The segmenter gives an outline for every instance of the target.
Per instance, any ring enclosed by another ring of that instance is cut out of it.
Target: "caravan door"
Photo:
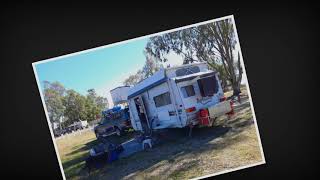
[[[137,112],[141,125],[143,132],[147,133],[150,132],[150,126],[148,118],[147,113],[145,106],[145,104],[141,95],[139,96],[138,96],[134,98],[134,102]]]

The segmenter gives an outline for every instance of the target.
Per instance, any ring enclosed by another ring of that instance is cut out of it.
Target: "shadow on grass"
[[[75,174],[77,170],[82,169],[80,168],[85,166],[84,165],[85,161],[89,154],[84,152],[91,150],[90,149],[101,142],[101,141],[96,139],[86,143],[83,145],[78,145],[73,148],[75,150],[65,155],[68,156],[73,156],[75,157],[71,159],[62,163],[64,169],[67,177],[70,177],[76,175],[78,174]],[[108,141],[117,144],[119,144],[133,137],[136,133],[131,131],[132,132],[125,133],[123,136],[119,137],[115,135],[109,136],[106,138]],[[81,167],[80,165],[81,163]]]
[[[115,144],[119,144],[126,141],[127,140],[132,138],[137,133],[130,131],[132,132],[127,132],[125,133],[121,136],[120,137],[115,135],[111,135],[107,137],[103,138],[106,140],[111,143]],[[93,147],[101,142],[101,141],[96,139],[94,140],[89,142],[83,145],[81,145],[74,147],[75,150],[67,154],[67,156],[71,156],[80,152],[87,151],[88,151]]]
[[[89,142],[83,145],[78,146],[74,148],[75,150],[65,155],[70,156],[71,156],[84,151],[88,151],[94,146],[98,144],[99,144],[99,140],[98,142],[95,138],[95,140]]]
[[[219,125],[209,128],[194,128],[192,138],[188,137],[188,129],[167,129],[164,140],[148,151],[139,152],[130,156],[108,164],[102,168],[97,170],[91,175],[86,174],[82,168],[80,175],[82,178],[99,179],[101,178],[106,179],[112,179],[133,178],[137,172],[145,171],[142,173],[151,172],[158,168],[163,166],[163,162],[171,164],[174,163],[181,163],[181,158],[187,155],[196,156],[206,151],[219,150],[224,149],[240,141],[247,137],[237,136],[240,133],[253,123],[253,120],[249,119],[244,120],[238,117],[237,117],[228,122],[227,126]],[[171,169],[170,165],[165,167],[163,171],[165,177],[180,178],[181,173],[200,164],[197,160],[194,160],[189,162],[183,162],[183,166],[173,170]],[[131,133],[119,138],[120,137],[114,136],[108,139],[114,143],[120,143],[133,137],[135,133]],[[77,153],[81,151],[88,150],[98,142],[96,140],[85,144],[85,146],[76,150],[71,153]],[[250,104],[247,102],[239,105],[236,111],[240,111],[246,108],[250,110]],[[71,165],[75,163],[79,163],[85,159],[79,159],[71,160],[67,165]],[[218,138],[223,138],[223,141],[211,142]],[[227,133],[231,131],[233,133]],[[142,178],[144,179],[148,176]]]
[[[178,164],[177,159],[186,155],[191,154],[191,156],[196,156],[206,151],[218,150],[226,148],[241,140],[242,137],[236,137],[236,135],[242,131],[244,127],[249,125],[249,122],[238,129],[237,133],[234,133],[227,138],[231,140],[227,140],[222,143],[213,143],[215,144],[208,143],[218,138],[223,137],[233,128],[229,127],[218,126],[211,128],[200,128],[194,130],[192,139],[186,136],[186,131],[181,129],[173,129],[173,133],[175,138],[168,142],[160,144],[156,147],[146,152],[139,152],[129,157],[119,160],[107,165],[103,168],[99,170],[94,174],[85,178],[92,178],[121,179],[125,177],[131,179],[130,175],[134,176],[135,173],[141,171],[151,172],[160,166],[162,166],[161,162],[167,162],[170,164],[174,163]],[[196,160],[191,162],[183,162],[183,166],[179,167],[172,172],[170,165],[165,168],[163,176],[167,177],[178,178],[185,171],[199,164]],[[144,180],[149,178],[143,177]]]
[[[187,163],[184,163],[183,166],[180,167],[172,172],[171,173],[169,176],[170,180],[171,178],[174,179],[181,179],[181,177],[185,171],[186,171],[191,168],[198,166],[200,166],[200,161],[198,160],[194,160]],[[196,177],[196,174],[195,175]]]

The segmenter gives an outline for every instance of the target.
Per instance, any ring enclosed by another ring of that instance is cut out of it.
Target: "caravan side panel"
[[[148,97],[149,113],[150,119],[154,119],[153,123],[153,128],[155,129],[170,128],[181,127],[183,126],[180,121],[176,113],[175,108],[175,104],[173,98],[176,98],[168,86],[168,81],[149,90],[148,91]],[[156,97],[161,99],[159,99],[163,103],[164,99],[161,98],[163,98],[168,95],[166,94],[169,93],[170,97],[170,103],[163,105],[157,107],[155,100]]]

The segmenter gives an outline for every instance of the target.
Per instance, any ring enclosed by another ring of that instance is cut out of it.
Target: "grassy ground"
[[[249,102],[247,96],[243,96],[242,104],[235,107],[236,115],[230,119],[223,117],[218,119],[215,126],[210,128],[198,128],[194,129],[192,138],[187,137],[187,129],[175,129],[170,132],[173,138],[169,141],[158,146],[148,151],[138,153],[126,158],[119,160],[107,165],[101,169],[96,170],[89,175],[86,171],[81,168],[85,165],[83,161],[89,150],[96,142],[93,132],[88,132],[72,138],[61,139],[57,140],[58,147],[67,179],[68,178],[77,179],[87,178],[92,179],[185,179],[201,176],[255,163],[262,162],[260,150]],[[132,132],[123,137],[118,141],[123,141],[134,133]],[[244,88],[242,93],[246,94]]]
[[[88,131],[81,134],[74,136],[73,135],[69,135],[63,138],[60,138],[56,141],[57,143],[59,154],[62,161],[63,167],[67,178],[69,177],[73,177],[77,176],[84,165],[84,160],[86,155],[88,154],[90,147],[94,145],[96,137],[92,131]]]

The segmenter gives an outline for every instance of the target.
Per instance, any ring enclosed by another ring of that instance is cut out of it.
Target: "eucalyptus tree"
[[[240,85],[243,71],[240,62],[240,56],[236,49],[236,45],[237,43],[235,35],[235,30],[231,19],[226,19],[220,21],[206,24],[177,31],[168,33],[150,38],[146,47],[146,51],[161,61],[165,62],[168,61],[167,55],[172,52],[182,56],[183,58],[183,63],[186,64],[197,62],[207,62],[210,67],[215,70],[218,71],[222,80],[225,85],[229,82],[231,85],[235,94],[240,93]]]

